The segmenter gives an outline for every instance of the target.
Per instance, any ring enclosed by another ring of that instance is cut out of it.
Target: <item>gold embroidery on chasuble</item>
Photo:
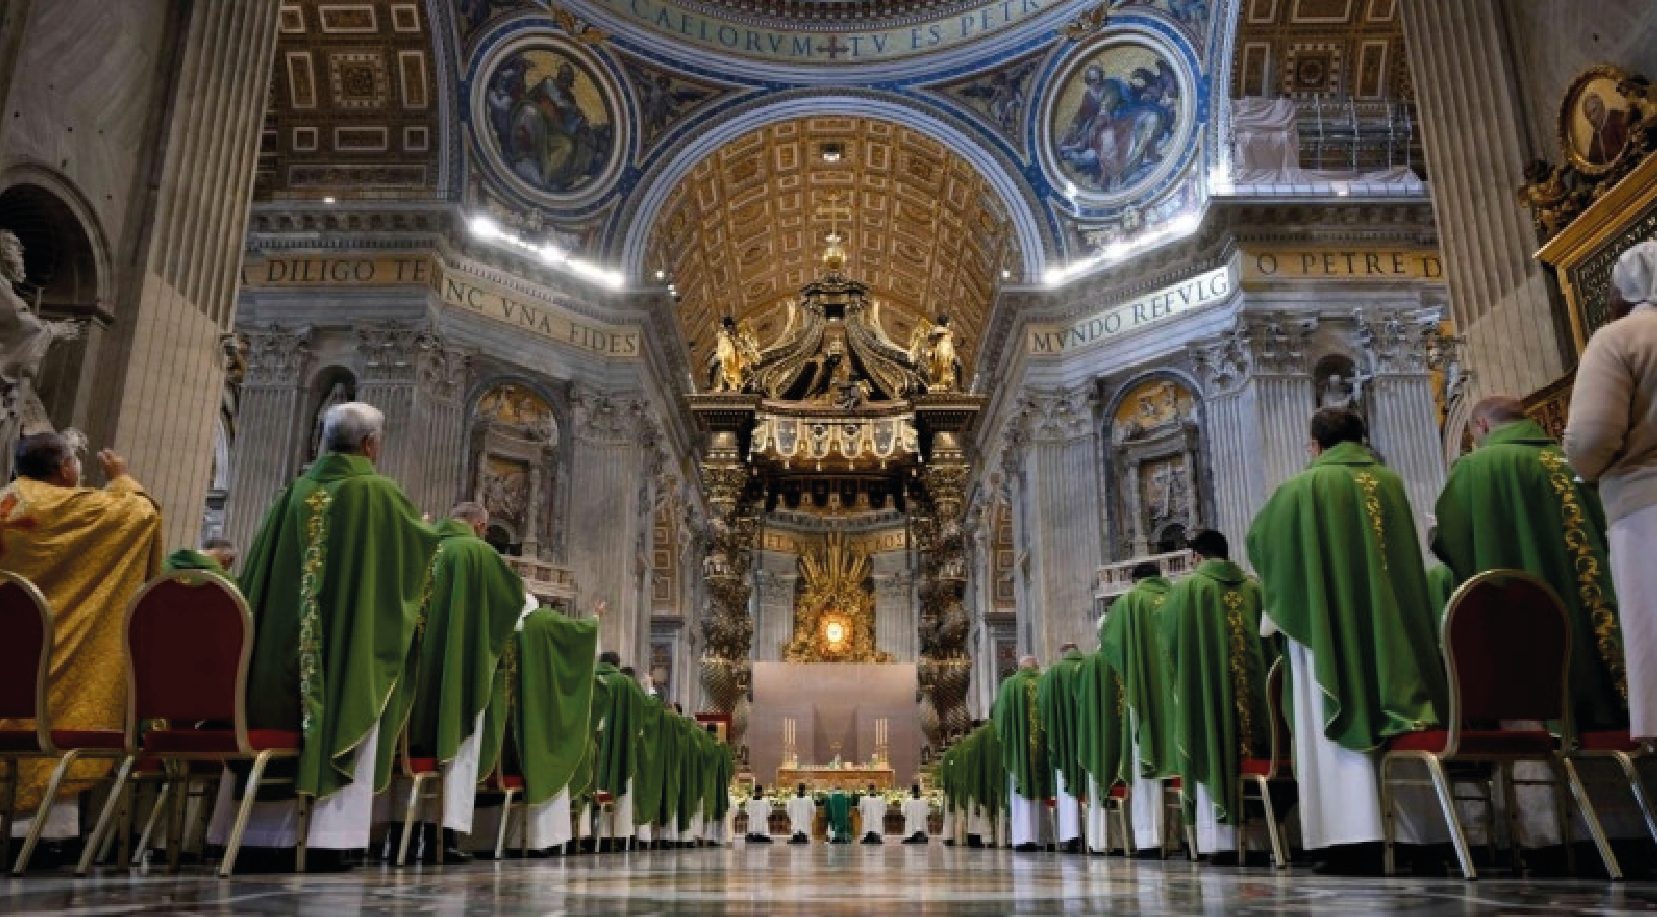
[[[1375,536],[1383,570],[1388,569],[1388,561],[1384,520],[1378,492],[1379,479],[1369,471],[1354,473],[1354,480],[1364,492],[1363,506]]]
[[[314,727],[313,704],[321,697],[323,688],[320,661],[322,649],[319,596],[326,558],[327,512],[332,499],[326,490],[319,489],[305,500],[310,513],[306,526],[307,541],[303,561],[300,587],[299,644],[299,686],[301,697],[301,732],[308,740]]]
[[[1229,650],[1228,667],[1231,678],[1236,712],[1240,760],[1251,756],[1252,725],[1252,712],[1250,700],[1247,645],[1242,614],[1242,597],[1237,591],[1227,590],[1223,595],[1229,634]]]
[[[1578,596],[1589,617],[1595,637],[1596,648],[1621,697],[1627,701],[1627,685],[1624,658],[1618,648],[1619,624],[1614,611],[1608,604],[1599,582],[1603,572],[1584,527],[1584,511],[1578,500],[1573,483],[1573,473],[1564,456],[1553,450],[1543,450],[1539,457],[1549,475],[1550,484],[1560,502],[1564,545],[1573,562],[1577,577]]]
[[[1037,686],[1035,680],[1029,680],[1025,687],[1027,720],[1029,724],[1029,744],[1032,766],[1038,761],[1041,737],[1041,722],[1037,702]]]

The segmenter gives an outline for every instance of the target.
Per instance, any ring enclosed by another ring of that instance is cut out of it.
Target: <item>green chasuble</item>
[[[1430,599],[1436,618],[1440,625],[1449,600],[1457,586],[1455,575],[1449,567],[1441,564],[1427,569],[1427,580]]]
[[[732,777],[733,763],[728,746],[720,742],[705,729],[699,729],[704,738],[705,760],[703,773],[702,814],[706,822],[713,823],[723,819],[729,810],[729,785]]]
[[[590,764],[593,751],[590,721],[593,714],[594,670],[598,639],[598,620],[572,619],[550,608],[541,608],[526,617],[512,656],[519,683],[514,732],[524,778],[526,802],[533,805],[548,801],[567,787],[571,787],[584,763]]]
[[[277,498],[265,517],[246,560],[240,586],[254,613],[256,631],[245,702],[251,727],[301,731],[304,740],[294,787],[299,793],[326,798],[351,780],[354,750],[375,730],[402,677],[429,582],[438,537],[393,481],[375,473],[371,462],[362,456],[331,453],[321,457]],[[377,790],[389,781],[389,756],[382,753],[375,774]]]
[[[1077,717],[1076,757],[1079,768],[1094,779],[1101,793],[1106,793],[1120,779],[1124,750],[1126,711],[1125,687],[1120,676],[1101,651],[1084,657],[1073,687]],[[1082,787],[1071,785],[1072,793],[1079,793]]]
[[[635,776],[639,761],[640,720],[646,696],[637,682],[608,663],[599,662],[596,669],[597,677],[606,685],[607,705],[603,712],[602,731],[598,738],[599,748],[595,778],[597,790],[619,797],[629,792],[629,781]]]
[[[851,819],[852,797],[843,790],[837,788],[828,794],[824,802],[827,826],[827,838],[831,841],[850,841],[852,832]]]
[[[406,720],[411,754],[444,762],[454,759],[460,744],[473,733],[478,715],[490,701],[497,665],[514,633],[525,602],[521,577],[507,565],[497,550],[481,539],[466,522],[449,519],[435,526],[440,539],[423,626],[411,662],[412,678],[405,676],[394,704],[402,704],[401,715],[382,717],[379,749],[391,750]],[[535,673],[544,684],[545,676]]]
[[[640,712],[641,740],[639,750],[639,760],[634,779],[633,817],[636,825],[649,825],[661,822],[664,809],[663,798],[665,779],[664,769],[665,759],[663,727],[664,717],[670,715],[658,697],[647,696]]]
[[[1002,681],[992,709],[992,719],[999,742],[1002,768],[1013,777],[1014,792],[1026,799],[1044,799],[1051,795],[1052,774],[1042,733],[1037,700],[1040,672],[1033,669],[1019,669]]]
[[[1127,710],[1122,716],[1124,732],[1120,751],[1124,759],[1130,758],[1134,741],[1138,741],[1138,765],[1130,761],[1121,770],[1123,777],[1162,778],[1175,773],[1175,761],[1170,729],[1172,725],[1170,683],[1166,649],[1162,646],[1158,626],[1160,609],[1172,584],[1164,577],[1157,576],[1138,581],[1129,592],[1119,597],[1112,605],[1101,628],[1101,654],[1122,679]]]
[[[1541,578],[1562,598],[1571,624],[1570,685],[1577,728],[1606,729],[1627,725],[1626,677],[1616,598],[1610,573],[1603,511],[1596,493],[1578,480],[1555,441],[1532,420],[1508,423],[1492,431],[1476,450],[1457,461],[1437,504],[1438,528],[1432,547],[1461,583],[1481,572],[1499,568],[1521,569]]]
[[[165,574],[185,570],[199,570],[228,575],[219,562],[213,557],[197,550],[185,548],[174,551],[164,559],[161,573]]]
[[[1374,750],[1389,736],[1436,726],[1446,705],[1447,689],[1422,557],[1412,516],[1401,481],[1362,445],[1344,442],[1314,458],[1309,468],[1281,485],[1255,519],[1247,540],[1249,556],[1263,583],[1266,614],[1286,636],[1313,652],[1316,679],[1324,697],[1322,716],[1326,738],[1354,751]]]
[[[1048,668],[1038,680],[1037,704],[1041,727],[1051,769],[1064,776],[1064,786],[1071,795],[1081,795],[1085,790],[1085,777],[1079,762],[1079,708],[1077,704],[1077,687],[1086,658],[1079,650],[1071,650],[1058,662]]]
[[[1269,756],[1270,726],[1264,691],[1267,663],[1259,634],[1262,600],[1260,587],[1233,562],[1210,558],[1170,589],[1160,612],[1163,643],[1169,650],[1172,672],[1172,729],[1178,772],[1185,787],[1200,783],[1208,789],[1222,824],[1240,824],[1239,779],[1241,758]],[[1194,794],[1186,793],[1187,807],[1194,803]]]
[[[993,721],[984,724],[974,734],[974,743],[969,752],[967,781],[970,801],[983,807],[988,814],[1003,811],[1008,805],[1008,773],[1004,761],[1001,740]]]

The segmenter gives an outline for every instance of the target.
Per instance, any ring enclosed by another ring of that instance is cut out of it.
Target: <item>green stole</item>
[[[1610,571],[1603,509],[1595,491],[1579,482],[1555,441],[1535,422],[1524,419],[1494,429],[1476,450],[1457,461],[1436,506],[1438,525],[1432,549],[1453,572],[1457,584],[1489,569],[1521,569],[1542,578],[1562,599],[1571,625],[1570,689],[1578,729],[1614,729],[1627,725],[1626,675],[1616,599]]]
[[[1126,729],[1126,699],[1124,682],[1101,651],[1085,656],[1074,685],[1074,703],[1078,712],[1077,723],[1076,756],[1079,768],[1092,777],[1101,793],[1106,793],[1121,777]],[[1081,788],[1071,785],[1072,793],[1080,792]]]
[[[1131,590],[1118,598],[1107,613],[1100,630],[1101,652],[1109,666],[1121,675],[1127,712],[1122,717],[1121,755],[1131,758],[1133,745],[1137,742],[1138,760],[1122,770],[1124,778],[1162,778],[1175,773],[1175,759],[1171,736],[1171,693],[1166,649],[1162,646],[1158,628],[1159,612],[1171,585],[1165,577],[1157,576],[1137,581]]]
[[[467,523],[450,519],[435,526],[440,539],[422,632],[417,641],[417,654],[412,654],[414,675],[403,679],[394,706],[404,702],[405,717],[382,717],[379,749],[392,750],[406,719],[411,754],[446,762],[455,758],[460,744],[472,733],[478,716],[492,698],[497,666],[511,639],[525,603],[522,579],[489,544],[478,538]]]
[[[597,789],[619,797],[628,793],[630,781],[637,773],[640,742],[640,720],[646,695],[636,681],[608,663],[599,662],[596,669],[597,677],[605,683],[607,705],[604,712],[595,779]]]
[[[216,559],[198,550],[183,548],[171,553],[164,558],[161,573],[168,573],[191,570],[211,572],[227,576],[227,573]]]
[[[300,794],[326,798],[351,781],[356,748],[374,732],[403,675],[430,578],[437,536],[393,481],[375,473],[371,462],[362,456],[332,453],[322,456],[278,497],[262,521],[239,582],[254,613],[256,632],[245,702],[252,728],[301,731],[304,741],[293,788]],[[374,774],[377,791],[389,783],[389,756],[383,748]]]
[[[1080,722],[1077,689],[1086,657],[1077,650],[1072,650],[1039,677],[1037,689],[1037,703],[1043,738],[1052,770],[1063,775],[1065,786],[1070,794],[1078,796],[1084,792],[1085,780],[1079,758],[1079,736]]]
[[[1042,736],[1037,700],[1040,674],[1037,670],[1020,669],[1007,677],[1001,685],[992,709],[992,718],[999,740],[1003,768],[1012,775],[1015,790],[1021,798],[1039,800],[1048,797],[1051,791],[1051,773]]]
[[[1306,470],[1281,485],[1255,519],[1247,540],[1249,556],[1263,583],[1266,613],[1286,636],[1313,652],[1316,680],[1323,696],[1321,716],[1325,737],[1353,751],[1370,751],[1389,737],[1438,725],[1448,694],[1422,558],[1411,511],[1401,481],[1362,445],[1344,442],[1320,454]]]
[[[1260,587],[1233,562],[1211,558],[1170,589],[1159,614],[1163,640],[1172,661],[1173,735],[1179,774],[1185,787],[1200,784],[1207,788],[1222,823],[1239,825],[1242,813],[1238,787],[1241,758],[1269,755],[1269,721],[1265,695],[1266,657],[1259,634],[1262,605]],[[1185,793],[1188,814],[1195,794]]]

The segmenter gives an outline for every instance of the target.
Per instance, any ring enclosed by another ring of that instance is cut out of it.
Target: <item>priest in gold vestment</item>
[[[0,493],[0,568],[27,578],[39,588],[52,609],[54,633],[47,704],[54,730],[122,729],[125,714],[126,678],[122,647],[124,611],[139,588],[158,570],[162,555],[161,517],[157,506],[127,472],[125,460],[108,449],[98,454],[108,483],[102,490],[81,486],[81,463],[65,436],[46,431],[21,438],[16,449],[17,478]],[[55,761],[20,761],[18,812],[37,809]],[[77,761],[59,793],[60,799],[78,794],[110,771],[109,759]],[[55,808],[44,836],[61,837],[76,834],[73,808]],[[0,728],[30,728],[27,723],[0,721]]]

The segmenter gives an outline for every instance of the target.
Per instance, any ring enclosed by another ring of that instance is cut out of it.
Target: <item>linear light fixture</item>
[[[557,246],[550,244],[536,244],[504,229],[493,219],[485,215],[475,215],[468,222],[469,230],[474,237],[536,257],[549,266],[571,273],[584,280],[618,290],[625,286],[625,278],[621,273],[573,256]]]

